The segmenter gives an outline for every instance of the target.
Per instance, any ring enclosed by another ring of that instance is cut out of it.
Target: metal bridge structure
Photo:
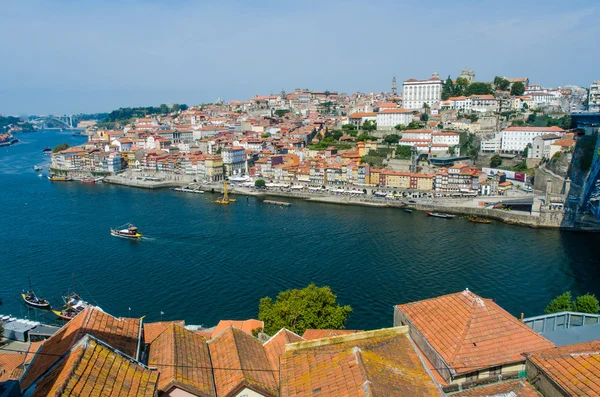
[[[600,222],[600,131],[600,113],[576,113],[571,115],[578,128],[585,130],[587,135],[592,135],[596,137],[596,144],[594,150],[594,155],[588,176],[584,187],[582,201],[583,199],[583,208],[589,210]]]
[[[52,115],[46,116],[34,116],[29,119],[29,122],[33,124],[36,127],[44,129],[57,129],[55,128],[64,129],[74,129],[73,122],[73,116],[71,115],[56,116]],[[48,122],[51,121],[53,125],[58,125],[61,127],[48,127]]]

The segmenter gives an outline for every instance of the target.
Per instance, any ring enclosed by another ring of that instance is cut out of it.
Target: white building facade
[[[405,109],[414,110],[423,108],[423,104],[426,103],[429,107],[441,101],[443,83],[438,77],[437,73],[434,73],[433,77],[427,80],[423,80],[409,79],[403,82],[403,105]]]
[[[377,127],[385,129],[396,127],[394,126],[401,124],[406,126],[413,120],[413,116],[412,111],[406,109],[398,108],[396,109],[386,109],[381,111],[376,114]]]
[[[561,136],[566,132],[562,129],[554,126],[555,127],[511,127],[507,128],[502,131],[501,150],[505,152],[523,152],[528,144],[533,144],[534,137],[542,136],[548,134],[555,134]]]

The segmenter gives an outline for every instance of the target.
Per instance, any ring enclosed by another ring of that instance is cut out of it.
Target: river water
[[[259,299],[285,289],[303,287],[311,282],[331,286],[341,303],[351,305],[354,310],[348,322],[348,329],[370,329],[392,326],[394,305],[459,291],[468,288],[481,296],[492,298],[514,315],[540,315],[549,300],[568,289],[575,294],[590,292],[600,296],[600,235],[540,230],[502,224],[474,224],[462,219],[447,220],[427,217],[422,213],[409,214],[397,209],[368,208],[293,201],[290,208],[267,205],[254,198],[238,197],[238,203],[227,206],[216,205],[212,195],[192,195],[164,190],[145,190],[104,184],[90,185],[77,182],[53,183],[36,175],[33,165],[50,163],[41,149],[64,142],[77,145],[86,139],[66,132],[46,131],[18,135],[23,142],[0,150],[0,296],[5,303],[0,312],[40,319],[41,314],[26,310],[15,297],[31,280],[37,293],[58,304],[61,294],[73,287],[73,273],[81,294],[115,316],[146,316],[149,321],[164,319],[185,319],[188,324],[215,325],[219,319],[242,319],[256,317]],[[147,236],[136,243],[111,237],[108,229],[131,221]]]

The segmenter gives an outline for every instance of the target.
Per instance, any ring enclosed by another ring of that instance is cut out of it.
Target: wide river
[[[394,305],[463,290],[467,288],[482,296],[492,298],[514,315],[541,315],[548,300],[569,289],[575,294],[590,292],[600,296],[600,235],[515,227],[496,222],[490,225],[470,223],[463,219],[447,220],[427,217],[424,213],[409,214],[400,210],[322,204],[291,200],[292,207],[284,209],[240,196],[236,204],[225,206],[215,204],[213,195],[191,195],[165,190],[147,190],[103,184],[61,183],[38,177],[32,166],[50,163],[41,149],[64,142],[77,145],[86,139],[66,132],[46,131],[19,135],[22,143],[0,150],[0,295],[4,302],[1,313],[35,317],[40,315],[23,307],[15,296],[28,285],[28,275],[36,292],[58,305],[61,294],[73,288],[73,273],[80,293],[115,316],[147,316],[147,320],[172,319],[185,319],[188,324],[215,325],[219,319],[243,319],[257,317],[259,299],[286,289],[304,287],[310,282],[331,287],[341,303],[351,305],[354,310],[346,326],[353,329],[370,329],[392,326]],[[147,238],[135,243],[109,236],[109,228],[129,222],[136,224]]]

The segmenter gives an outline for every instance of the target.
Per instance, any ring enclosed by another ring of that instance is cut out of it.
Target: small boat
[[[40,177],[43,177],[43,175],[41,173],[36,176]]]
[[[28,291],[22,291],[21,295],[25,303],[29,306],[39,309],[50,309],[50,304],[47,300],[43,299],[37,297],[32,288],[30,281],[28,277],[29,283],[29,287],[30,287]]]
[[[70,307],[66,305],[59,310],[53,309],[52,308],[52,312],[61,319],[69,321],[75,317],[79,312]]]
[[[475,216],[467,216],[467,218],[470,222],[479,223],[488,224],[492,223],[492,220]]]
[[[406,208],[405,207],[404,212],[410,213],[413,213],[413,210],[411,209]]]
[[[83,300],[78,293],[74,292],[62,297],[65,303],[65,306],[70,308],[77,312],[81,312],[82,311],[89,306],[91,306],[91,304]]]
[[[453,215],[445,213],[427,212],[425,213],[429,216],[441,218],[450,219],[455,218],[455,215]]]
[[[51,181],[72,181],[72,178],[63,176],[51,175],[47,178]]]
[[[52,149],[51,148],[47,146],[47,148],[46,146],[43,150],[43,154],[50,154],[52,153]]]
[[[142,234],[138,232],[138,228],[132,224],[128,224],[114,229],[110,229],[111,236],[129,239],[138,239],[142,237]]]
[[[87,178],[83,178],[81,181],[84,183],[96,183],[96,180],[95,179]]]
[[[40,171],[42,168],[40,166],[36,165],[35,164],[33,168],[35,172],[36,171]]]

